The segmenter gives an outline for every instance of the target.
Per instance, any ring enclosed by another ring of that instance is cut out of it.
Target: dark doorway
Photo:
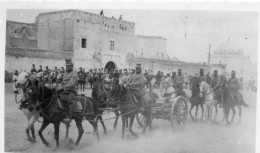
[[[110,61],[105,65],[105,71],[106,69],[110,72],[111,70],[115,70],[116,68],[116,66],[114,62]]]

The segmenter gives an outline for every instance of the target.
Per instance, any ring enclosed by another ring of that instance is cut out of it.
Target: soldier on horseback
[[[243,104],[244,102],[242,94],[239,92],[240,88],[240,85],[238,77],[237,79],[235,75],[236,74],[235,71],[232,71],[230,79],[227,81],[227,85],[229,89],[230,90],[232,95],[232,99],[233,99]]]
[[[218,71],[216,70],[214,70],[214,73],[213,78],[212,78],[210,83],[213,90],[216,96],[216,98],[221,105],[223,104],[223,96],[221,88],[221,80],[218,74]]]
[[[31,75],[33,73],[37,73],[35,66],[35,64],[32,64]]]
[[[144,94],[145,94],[144,83],[146,82],[146,78],[144,76],[141,72],[141,64],[137,64],[136,67],[136,73],[132,75],[131,80],[130,78],[130,83],[127,84],[130,86],[131,92],[132,90],[134,97],[133,95],[135,103],[138,102],[139,102],[140,105],[141,103],[141,99]]]
[[[60,73],[64,74],[65,72],[64,67],[61,67]]]
[[[204,74],[204,69],[200,69],[200,70],[199,74],[200,72],[199,79],[200,84],[203,80],[204,81],[207,82],[207,78]]]
[[[176,90],[177,95],[184,95],[183,86],[184,82],[184,78],[182,74],[182,70],[180,69],[178,69],[178,74],[175,78],[173,82],[173,86]]]
[[[40,68],[39,68],[37,72],[39,72],[37,73],[43,72],[42,67],[42,65],[39,65]]]
[[[78,79],[77,72],[73,71],[73,61],[72,63],[71,59],[65,59],[66,61],[66,71],[68,71],[64,74],[62,82],[62,86],[57,89],[58,91],[63,90],[68,93],[67,104],[68,118],[63,120],[65,123],[69,124],[71,121],[73,117],[74,111],[74,102],[76,101],[77,89],[77,85]]]

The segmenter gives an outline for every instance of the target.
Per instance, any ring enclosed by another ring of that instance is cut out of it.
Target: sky
[[[257,61],[258,42],[258,12],[219,11],[179,10],[120,10],[104,9],[104,16],[118,18],[122,14],[123,20],[135,22],[135,35],[158,36],[163,37],[167,39],[167,49],[166,51],[170,57],[177,57],[180,61],[195,62],[206,62],[208,57],[209,47],[212,54],[220,45],[230,39],[232,44],[237,48],[243,50],[245,55],[250,56],[251,60],[255,62]],[[55,10],[38,9],[33,10],[27,9],[14,10],[9,9],[7,12],[7,20],[29,23],[34,23],[37,15],[44,12],[57,11]],[[81,11],[85,11],[99,14],[100,10],[90,9]]]

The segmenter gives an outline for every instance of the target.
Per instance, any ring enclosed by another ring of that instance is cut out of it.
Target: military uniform
[[[40,67],[37,72],[39,72],[37,73],[43,72],[41,65]]]
[[[130,81],[130,87],[132,88],[130,88],[132,92],[136,98],[136,100],[140,102],[140,101],[143,95],[144,97],[145,93],[144,85],[147,80],[146,79],[142,73],[138,73],[140,74],[133,74]],[[136,68],[140,68],[142,67],[138,64]]]
[[[184,76],[182,74],[178,74],[175,78],[173,82],[173,85],[176,90],[177,95],[184,95],[183,86],[184,80]],[[180,72],[181,72],[181,70],[177,70]]]
[[[221,81],[219,76],[215,77],[215,75],[211,80],[210,85],[211,83],[211,88],[212,86],[214,93],[215,91],[216,98],[218,101],[222,103],[223,99],[222,98],[223,96],[222,91],[220,85]]]
[[[239,80],[238,78],[232,78],[232,77],[228,80],[227,84],[232,93],[232,94],[236,100],[239,100],[240,95],[239,91],[240,87]]]
[[[73,118],[74,108],[74,102],[76,101],[77,89],[77,85],[78,79],[77,72],[73,71],[67,72],[65,73],[63,77],[62,83],[62,87],[60,88],[64,89],[65,92],[68,92],[67,106],[68,110],[68,118],[71,119]],[[72,60],[66,60],[66,65],[70,65],[69,64],[73,65],[74,64],[70,61]]]

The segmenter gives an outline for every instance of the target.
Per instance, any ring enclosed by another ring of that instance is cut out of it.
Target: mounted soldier
[[[36,73],[37,73],[37,71],[35,67],[35,64],[32,64],[31,74]]]
[[[203,81],[207,82],[207,78],[204,74],[204,69],[200,69],[199,74],[200,74],[199,77],[199,83],[201,83]]]
[[[223,104],[223,94],[221,88],[221,80],[218,74],[218,71],[216,70],[214,70],[214,74],[211,80],[210,84],[216,96],[216,98],[221,105]]]
[[[64,67],[61,67],[60,73],[65,73]]]
[[[64,91],[68,94],[67,102],[66,100],[67,108],[67,114],[68,118],[63,120],[65,123],[70,124],[71,121],[73,117],[74,111],[74,104],[76,101],[77,89],[77,85],[78,79],[77,72],[73,71],[73,61],[72,63],[71,59],[65,59],[66,63],[66,71],[68,71],[64,74],[62,82],[62,86],[57,89],[57,91],[65,90]]]
[[[182,74],[182,70],[180,69],[178,69],[178,75],[176,76],[174,81],[173,82],[173,87],[175,88],[177,95],[184,95],[185,94],[183,90],[184,78]]]
[[[40,68],[39,68],[37,72],[39,72],[37,73],[43,72],[42,67],[42,65],[39,65]]]
[[[243,97],[241,93],[239,92],[240,88],[240,83],[238,78],[236,78],[236,76],[234,75],[236,75],[235,71],[232,71],[230,79],[227,81],[227,85],[229,90],[230,90],[233,97],[232,98],[240,103],[244,103]]]
[[[143,95],[144,97],[145,93],[144,85],[146,81],[146,79],[142,73],[141,72],[141,64],[137,64],[136,67],[136,72],[131,78],[130,83],[128,83],[128,86],[130,86],[130,90],[131,90],[133,94],[134,100],[137,104],[138,101],[140,105],[141,103],[141,99]]]

